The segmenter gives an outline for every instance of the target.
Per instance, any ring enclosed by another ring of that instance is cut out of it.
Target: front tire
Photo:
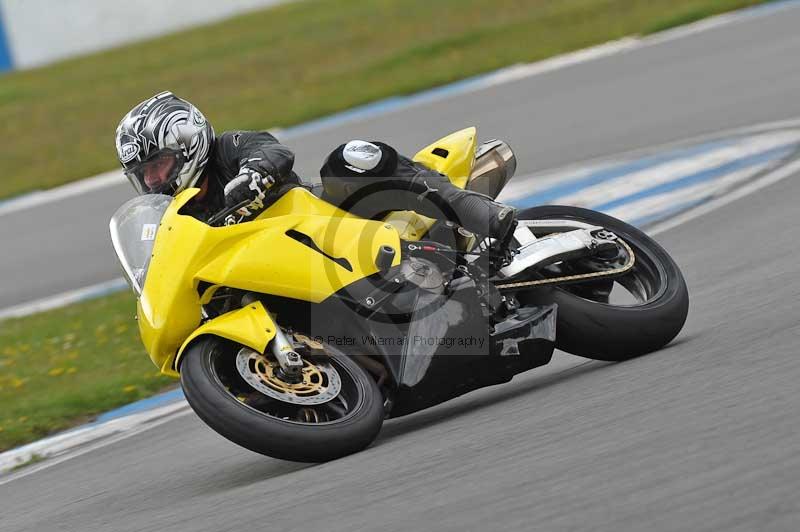
[[[635,287],[640,296],[637,304],[615,305],[602,300],[592,300],[591,284],[579,284],[560,287],[542,287],[519,293],[518,299],[525,304],[558,304],[556,339],[556,347],[571,354],[599,360],[614,361],[624,360],[660,349],[673,340],[683,327],[688,313],[689,299],[686,283],[676,263],[662,247],[642,231],[620,220],[592,210],[567,206],[542,206],[523,210],[519,215],[519,219],[569,219],[601,226],[613,232],[632,248],[637,261],[632,270],[619,279],[620,284],[625,283]]]
[[[339,373],[342,381],[341,400],[345,407],[341,416],[335,419],[321,405],[315,406],[321,413],[309,407],[297,407],[302,416],[292,414],[292,406],[265,396],[252,388],[237,373],[235,361],[236,353],[240,346],[209,335],[200,339],[189,347],[180,368],[182,388],[191,407],[203,421],[222,436],[252,451],[280,459],[302,462],[324,462],[357,452],[367,447],[377,436],[384,418],[382,396],[375,382],[369,374],[346,355],[329,345],[324,346],[329,362]]]

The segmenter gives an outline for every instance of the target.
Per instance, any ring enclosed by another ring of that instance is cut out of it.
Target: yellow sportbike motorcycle
[[[286,460],[317,462],[337,458],[363,449],[376,438],[384,419],[413,413],[479,388],[509,381],[515,375],[549,362],[555,346],[581,356],[604,360],[621,360],[661,348],[678,334],[686,318],[689,297],[679,268],[661,247],[641,231],[614,218],[585,209],[561,206],[536,207],[520,211],[511,253],[498,253],[496,244],[443,219],[426,218],[410,211],[382,213],[371,218],[359,217],[346,198],[323,181],[318,187],[295,187],[274,198],[255,220],[235,225],[218,225],[228,212],[203,222],[184,213],[199,189],[189,189],[174,197],[147,194],[126,202],[109,223],[114,247],[126,276],[137,297],[137,316],[141,339],[152,361],[165,374],[178,377],[190,406],[212,428],[231,441],[257,452]],[[515,158],[506,144],[497,140],[478,145],[474,127],[455,133],[423,149],[414,158],[448,176],[454,184],[496,197],[514,173]]]

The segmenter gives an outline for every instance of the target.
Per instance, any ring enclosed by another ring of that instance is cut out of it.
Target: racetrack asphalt
[[[789,178],[658,236],[685,272],[692,300],[689,321],[675,343],[660,352],[623,363],[608,364],[561,356],[560,371],[536,370],[502,386],[482,390],[421,413],[387,422],[376,444],[362,453],[322,465],[295,464],[262,457],[228,443],[190,414],[95,451],[0,485],[0,529],[4,532],[66,530],[162,531],[285,530],[425,530],[794,531],[800,529],[800,441],[797,437],[800,371],[799,266],[795,246],[798,178]],[[800,9],[793,9],[496,88],[492,94],[473,94],[383,117],[369,124],[352,124],[323,137],[296,139],[299,153],[319,155],[339,138],[364,136],[366,131],[394,140],[405,150],[464,124],[466,112],[485,134],[509,138],[523,156],[522,173],[735,126],[799,116]],[[119,191],[107,189],[98,196],[110,198]]]

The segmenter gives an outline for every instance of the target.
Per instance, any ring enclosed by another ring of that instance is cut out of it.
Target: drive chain
[[[635,265],[635,257],[633,251],[627,243],[621,239],[617,237],[617,241],[624,247],[628,254],[628,258],[625,264],[619,268],[607,271],[570,275],[551,278],[509,283],[496,283],[495,286],[500,290],[506,290],[553,284],[615,276],[622,274],[630,270]]]

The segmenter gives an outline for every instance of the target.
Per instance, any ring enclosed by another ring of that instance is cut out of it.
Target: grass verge
[[[0,321],[0,452],[90,419],[94,415],[148,396],[176,383],[173,379],[161,376],[144,351],[134,319],[135,301],[132,295],[126,292],[21,319]]]
[[[260,128],[291,125],[391,95],[410,93],[518,62],[529,62],[625,36],[656,31],[725,11],[759,3],[765,0],[500,0],[488,3],[484,0],[309,0],[285,4],[208,26],[37,69],[0,75],[0,160],[2,164],[1,197],[58,185],[116,167],[113,134],[118,121],[135,103],[165,88],[197,103],[219,131],[234,128]],[[332,147],[342,139],[331,139]]]

